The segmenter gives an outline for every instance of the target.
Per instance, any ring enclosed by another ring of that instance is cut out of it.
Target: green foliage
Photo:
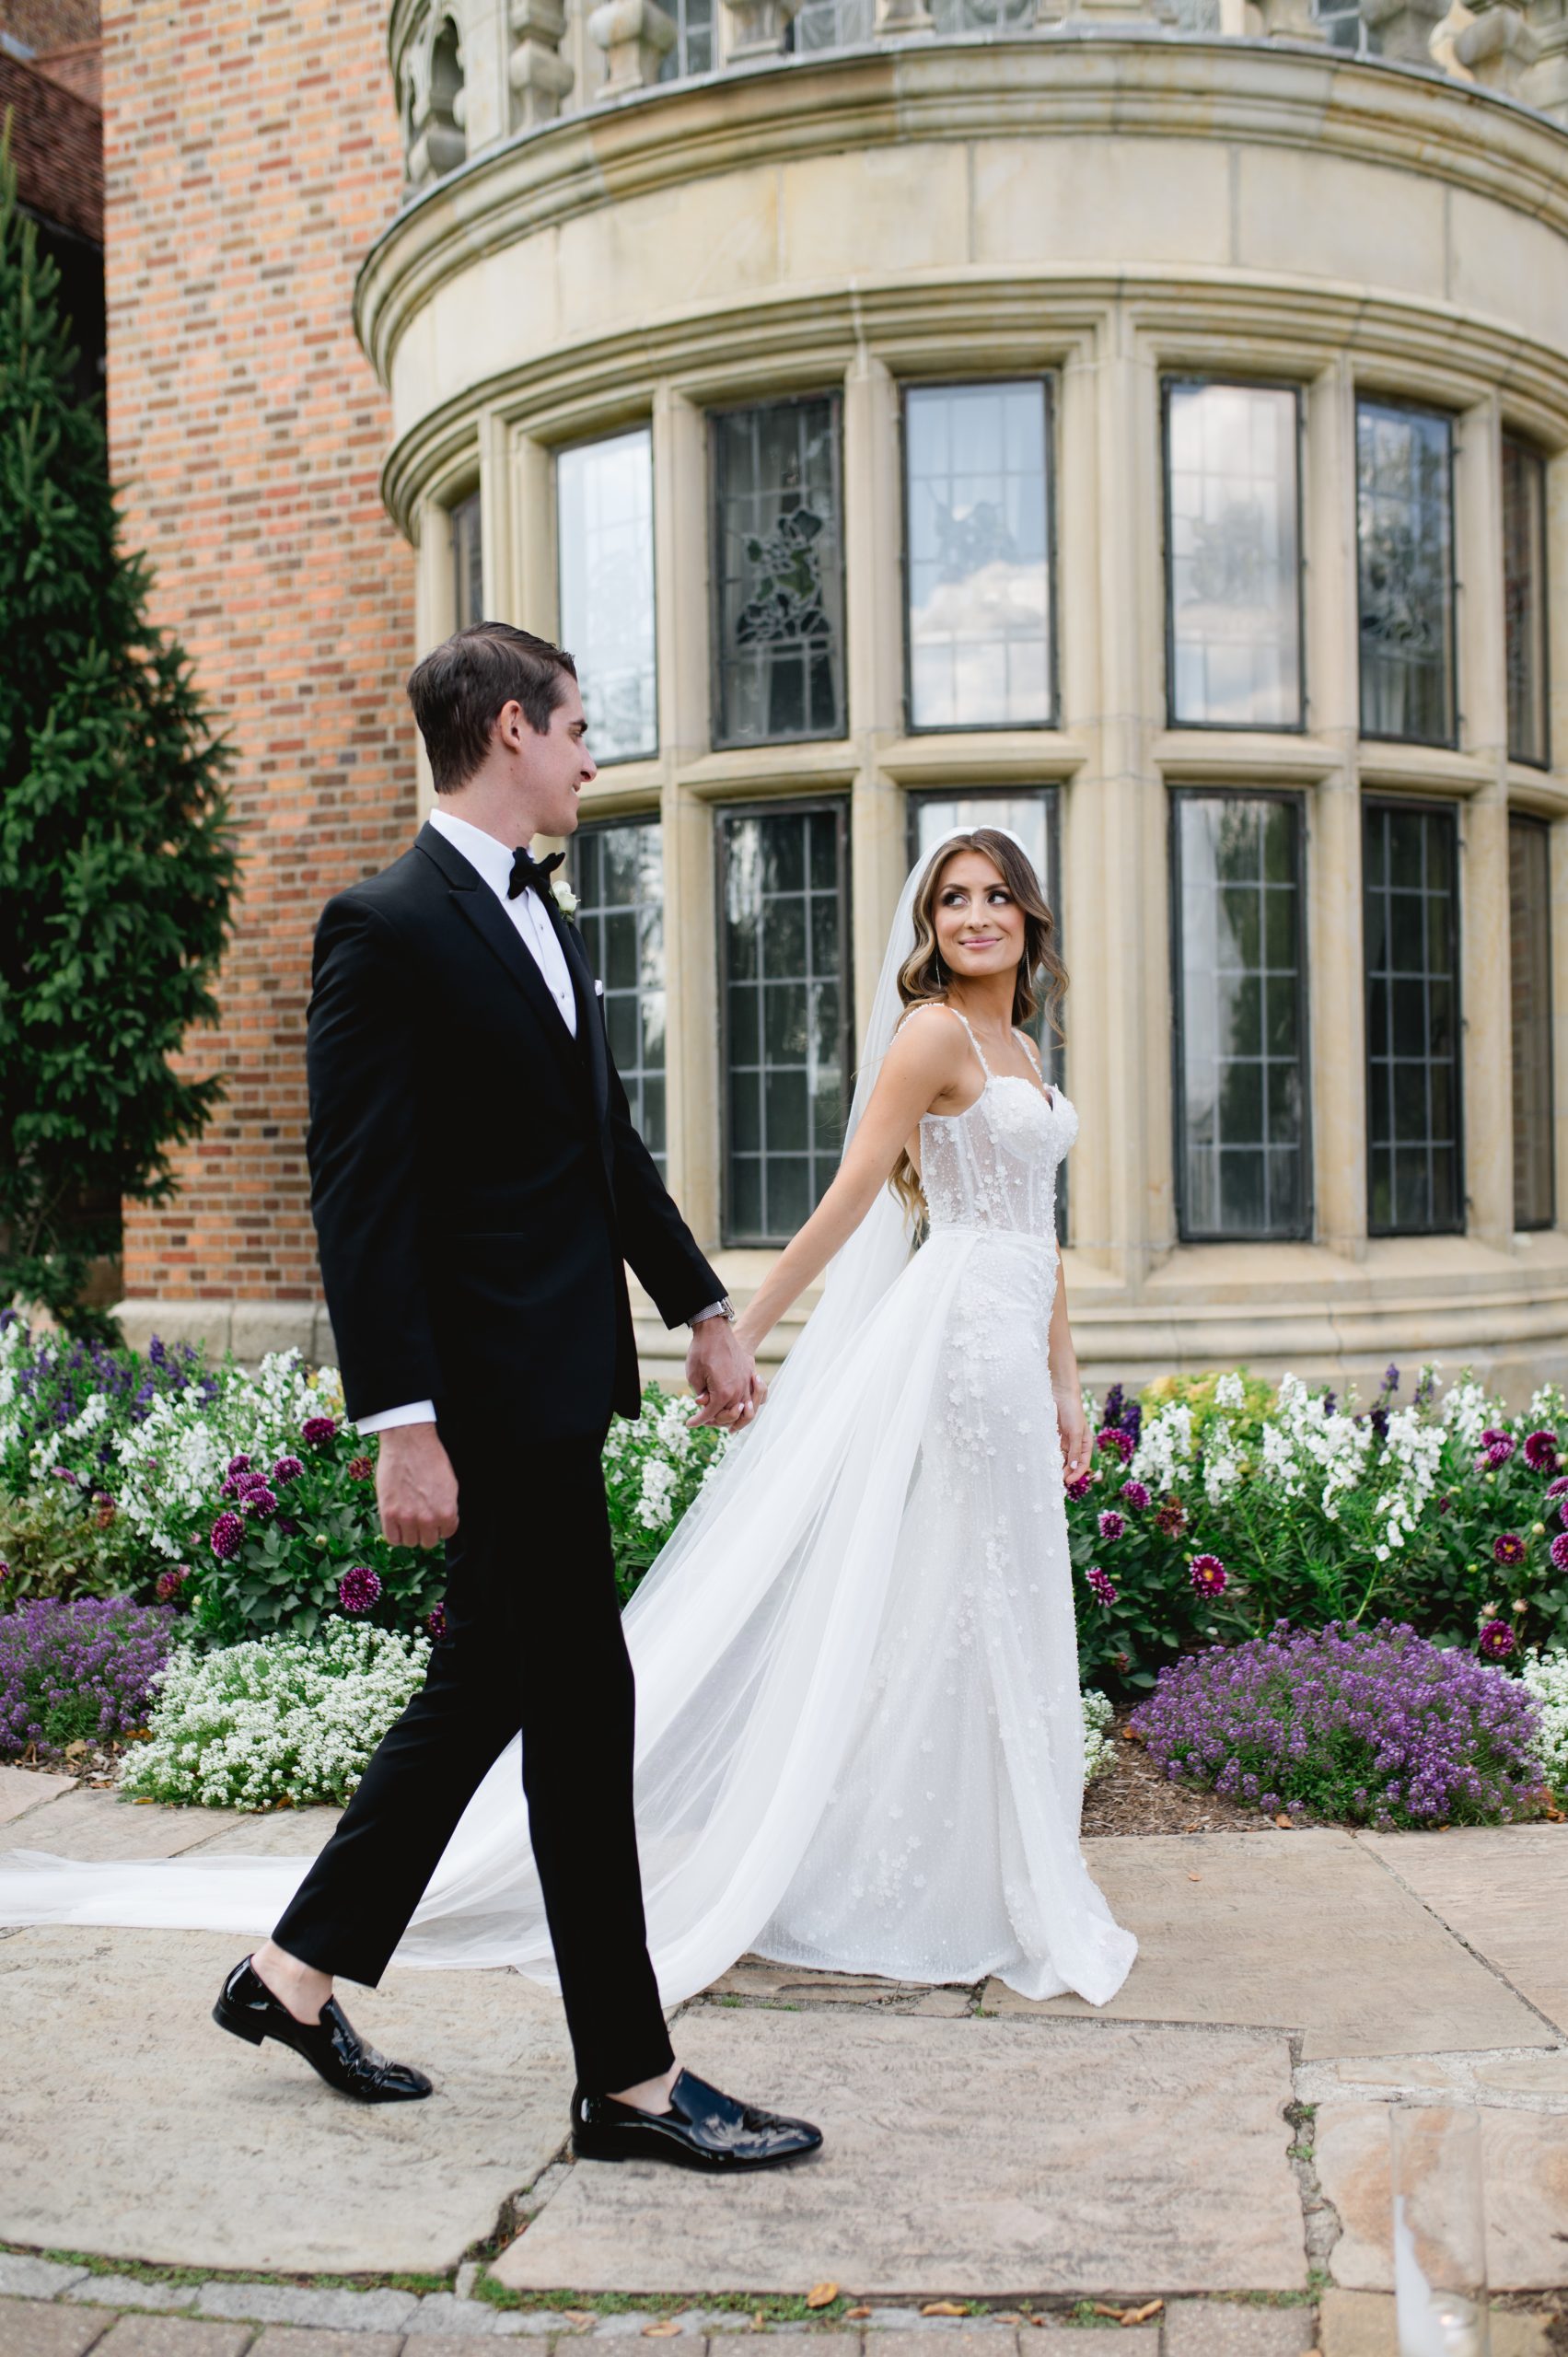
[[[221,1079],[180,1077],[170,1062],[191,1028],[217,1018],[213,989],[238,871],[221,784],[230,755],[214,734],[181,649],[146,618],[149,575],[142,558],[122,552],[99,407],[76,394],[56,268],[38,254],[34,226],[20,212],[7,140],[0,140],[0,1298],[25,1297],[85,1328],[96,1320],[77,1305],[89,1259],[112,1240],[112,1214],[85,1219],[84,1202],[163,1202],[174,1191],[168,1150],[199,1135],[219,1097]]]
[[[17,1497],[0,1488],[0,1560],[6,1573],[0,1588],[0,1607],[10,1608],[22,1600],[39,1597],[110,1596],[130,1594],[152,1601],[154,1576],[137,1534],[118,1515],[111,1502],[99,1499],[86,1506],[79,1492],[56,1483]]]
[[[616,1417],[606,1440],[603,1466],[618,1586],[624,1605],[698,1492],[726,1444],[727,1434],[714,1426],[689,1427],[695,1408],[690,1399],[669,1396],[651,1381],[644,1388],[641,1417],[635,1422]]]
[[[316,1434],[308,1424],[295,1454],[250,1468],[239,1458],[215,1500],[207,1542],[197,1547],[181,1596],[202,1634],[221,1646],[282,1633],[307,1642],[342,1624],[346,1612],[359,1624],[412,1634],[424,1629],[445,1587],[445,1552],[390,1546],[380,1532],[375,1484],[375,1443],[323,1417],[331,1434]],[[375,1587],[374,1601],[361,1608],[353,1596],[367,1572]],[[214,1540],[238,1532],[237,1551],[226,1557],[215,1551]],[[243,1485],[247,1473],[264,1485],[246,1494]]]

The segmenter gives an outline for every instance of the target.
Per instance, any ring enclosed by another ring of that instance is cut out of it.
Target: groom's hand
[[[455,1473],[434,1422],[392,1427],[381,1434],[377,1472],[377,1492],[383,1536],[391,1544],[430,1550],[458,1528],[458,1486]]]
[[[756,1378],[752,1355],[737,1340],[732,1327],[724,1318],[703,1318],[692,1328],[686,1366],[687,1379],[696,1398],[699,1412],[690,1420],[690,1427],[707,1424],[739,1430],[749,1424],[767,1393]]]

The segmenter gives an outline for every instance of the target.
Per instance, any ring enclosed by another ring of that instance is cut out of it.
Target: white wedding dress
[[[1022,1077],[990,1074],[976,1046],[978,1096],[967,1110],[920,1124],[929,1235],[912,1254],[900,1206],[887,1194],[832,1265],[823,1297],[751,1432],[734,1443],[630,1603],[624,1620],[637,1686],[636,1805],[650,1951],[667,2004],[704,1989],[749,1948],[790,1964],[938,1983],[996,1975],[1030,1999],[1071,1991],[1101,2004],[1121,1985],[1137,1948],[1094,1885],[1079,1846],[1085,1752],[1061,1457],[1046,1350],[1057,1266],[1053,1213],[1056,1170],[1078,1129],[1073,1106]],[[398,1952],[398,1962],[435,1967],[508,1965],[550,1983],[555,1979],[512,1744],[473,1797]],[[146,1864],[78,1864],[24,1852],[0,1858],[0,1921],[203,1926],[261,1934],[278,1919],[308,1860],[210,1855]],[[858,1121],[901,1013],[895,978],[913,942],[911,908],[924,860],[905,888],[865,1042],[852,1121]]]

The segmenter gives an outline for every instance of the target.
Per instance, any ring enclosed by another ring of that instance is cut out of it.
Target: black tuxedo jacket
[[[722,1296],[724,1287],[698,1248],[632,1123],[582,940],[555,912],[577,999],[577,1038],[570,1034],[534,958],[490,888],[436,830],[425,825],[411,851],[384,872],[333,897],[318,923],[308,1030],[312,1202],[324,1286],[351,1419],[429,1397],[442,1414],[547,1439],[602,1433],[612,1411],[635,1415],[640,1387],[623,1262],[629,1262],[671,1328]]]

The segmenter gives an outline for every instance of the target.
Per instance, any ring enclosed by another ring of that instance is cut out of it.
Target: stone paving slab
[[[208,1832],[195,1847],[246,1856],[317,1856],[335,1828],[343,1812],[331,1806],[312,1807],[238,1815],[215,1810],[187,1810],[183,1814],[208,1819]]]
[[[192,1808],[179,1808],[124,1801],[113,1791],[77,1786],[25,1817],[9,1833],[5,1847],[41,1851],[81,1861],[170,1858],[196,1847],[220,1832],[238,1832],[250,1821],[242,1813]]]
[[[1488,2276],[1493,2291],[1544,2289],[1568,2283],[1568,2116],[1482,2107],[1482,2172],[1486,2190]],[[1328,2262],[1333,2281],[1350,2290],[1384,2291],[1392,2289],[1391,2207],[1387,2105],[1350,2101],[1322,2106],[1317,2115],[1314,2149],[1318,2181],[1344,2227]]]
[[[178,2320],[162,2316],[122,2316],[98,2348],[104,2357],[243,2357],[254,2336],[247,2326]]]
[[[401,2336],[301,2329],[285,2327],[273,2327],[264,2331],[252,2346],[248,2357],[399,2357],[402,2345]]]
[[[1216,2301],[1176,2300],[1165,2311],[1162,2357],[1302,2357],[1315,2346],[1315,2327],[1310,2308],[1277,2309]]]
[[[1085,1854],[1117,1918],[1139,1934],[1140,1953],[1120,1992],[1103,2008],[1069,1995],[1036,2003],[993,1981],[985,1987],[982,2008],[995,2014],[1124,2020],[1222,2023],[1302,2029],[1304,2058],[1549,2045],[1553,2034],[1535,2014],[1459,1945],[1357,1838],[1335,1829],[1302,1829],[1283,1839],[1278,1832],[1102,1838],[1084,1842]],[[1423,1844],[1441,1844],[1454,1835],[1411,1836]]]
[[[711,2001],[734,1996],[780,2004],[854,2004],[935,2018],[956,2018],[970,2012],[972,1991],[964,1984],[929,1986],[865,1976],[813,1972],[748,1955],[703,1992]]]
[[[361,2292],[339,2287],[319,2288],[265,2282],[217,2282],[202,2284],[195,2302],[198,2316],[248,2320],[260,2325],[288,2324],[363,2333],[377,2330],[404,2332],[418,2308],[417,2295],[405,2291],[379,2288]]]
[[[170,2283],[137,2278],[92,2273],[64,2293],[64,2298],[74,2303],[113,2308],[128,2308],[166,2313],[192,2309],[199,2287],[193,2283]]]
[[[0,1765],[0,1825],[6,1824],[74,1790],[76,1780],[69,1775]]]
[[[0,2239],[44,2248],[93,2248],[100,2257],[219,2269],[310,2273],[445,2270],[494,2225],[502,2201],[544,2168],[564,2135],[573,2073],[559,2001],[522,1978],[503,1972],[393,1970],[379,1991],[356,1992],[352,2017],[385,2050],[427,2067],[438,2092],[425,2103],[365,2107],[331,2094],[300,2061],[272,2044],[258,2049],[221,2034],[209,2020],[214,1996],[241,1945],[233,1935],[37,1926],[0,1942],[0,2010],[6,2022],[6,2070],[0,2083]]]
[[[71,2286],[90,2281],[88,2270],[19,2253],[0,2251],[0,2295],[45,2300],[50,2300]]]
[[[1106,2023],[911,2020],[847,2007],[830,2014],[703,2006],[682,2016],[676,2033],[683,2060],[702,2077],[820,2121],[828,2142],[812,2161],[732,2182],[689,2177],[651,2164],[580,2165],[492,2270],[512,2289],[793,2292],[829,2278],[863,2295],[918,2292],[991,2294],[1305,2288],[1302,2221],[1283,2111],[1292,2094],[1285,2040],[1257,2032]]]
[[[1322,2357],[1400,2357],[1394,2298],[1390,2295],[1331,2289],[1324,2294],[1319,2310],[1319,2345]],[[1492,2357],[1550,2357],[1549,2327],[1544,2318],[1510,2312],[1493,2306],[1489,2317]]]
[[[1363,1835],[1360,1840],[1435,1914],[1560,2028],[1568,2029],[1568,1824],[1486,1829],[1454,1829],[1439,1836],[1414,1834]]]
[[[113,2320],[110,2316],[23,2301],[0,2300],[0,2357],[80,2357],[107,2333]]]

